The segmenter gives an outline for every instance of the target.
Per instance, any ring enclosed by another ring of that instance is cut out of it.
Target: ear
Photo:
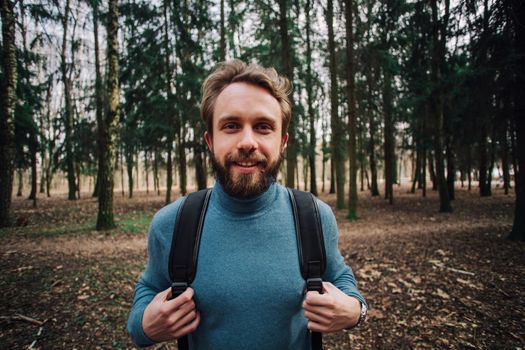
[[[287,133],[282,137],[281,148],[281,152],[283,152],[286,147],[288,139],[289,139],[289,134]]]
[[[205,131],[204,136],[205,141],[208,146],[208,148],[211,150],[209,151],[213,151],[213,137],[207,132],[209,131]]]

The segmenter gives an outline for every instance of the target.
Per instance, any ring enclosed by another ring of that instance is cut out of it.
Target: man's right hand
[[[171,288],[158,293],[146,308],[144,312],[142,323],[143,329],[146,335],[152,340],[156,342],[162,342],[176,339],[181,337],[196,330],[200,322],[200,315],[195,308],[195,303],[193,299],[194,294],[194,290],[189,288],[175,299],[169,300],[171,296]]]

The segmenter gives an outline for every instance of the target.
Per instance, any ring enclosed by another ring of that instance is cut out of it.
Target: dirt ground
[[[507,241],[514,213],[514,195],[504,195],[500,189],[495,189],[492,197],[480,198],[476,191],[457,190],[453,214],[437,213],[438,195],[430,190],[426,199],[419,194],[409,194],[405,188],[397,188],[395,205],[390,205],[381,198],[371,198],[367,192],[360,193],[358,221],[346,222],[344,210],[336,213],[340,230],[340,248],[348,263],[352,266],[362,292],[368,300],[370,311],[366,324],[358,329],[325,335],[325,349],[525,349],[525,244]],[[135,283],[145,265],[147,229],[153,213],[163,205],[163,197],[140,193],[131,199],[116,195],[115,209],[119,228],[102,234],[94,230],[97,202],[89,197],[71,203],[61,196],[39,199],[39,208],[33,209],[29,201],[16,198],[13,204],[20,227],[0,230],[0,288],[3,294],[0,300],[0,349],[133,349],[125,328]],[[332,208],[335,203],[334,195],[320,195]],[[175,344],[163,344],[155,348],[176,349]]]

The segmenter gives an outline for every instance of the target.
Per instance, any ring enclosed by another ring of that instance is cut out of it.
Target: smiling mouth
[[[256,162],[235,162],[235,165],[248,168],[256,166],[260,163]]]

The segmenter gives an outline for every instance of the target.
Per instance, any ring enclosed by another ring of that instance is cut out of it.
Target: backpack
[[[211,189],[205,189],[189,194],[178,210],[176,222],[174,229],[169,259],[169,273],[172,283],[172,299],[183,293],[195,278],[201,235],[206,212],[211,194]],[[306,282],[306,290],[323,293],[322,276],[326,267],[326,259],[322,228],[320,218],[319,209],[315,198],[311,193],[287,188],[292,205],[296,232],[301,274]],[[317,332],[310,332],[312,350],[322,350],[322,334]],[[185,336],[178,339],[178,350],[188,350],[188,340]]]

